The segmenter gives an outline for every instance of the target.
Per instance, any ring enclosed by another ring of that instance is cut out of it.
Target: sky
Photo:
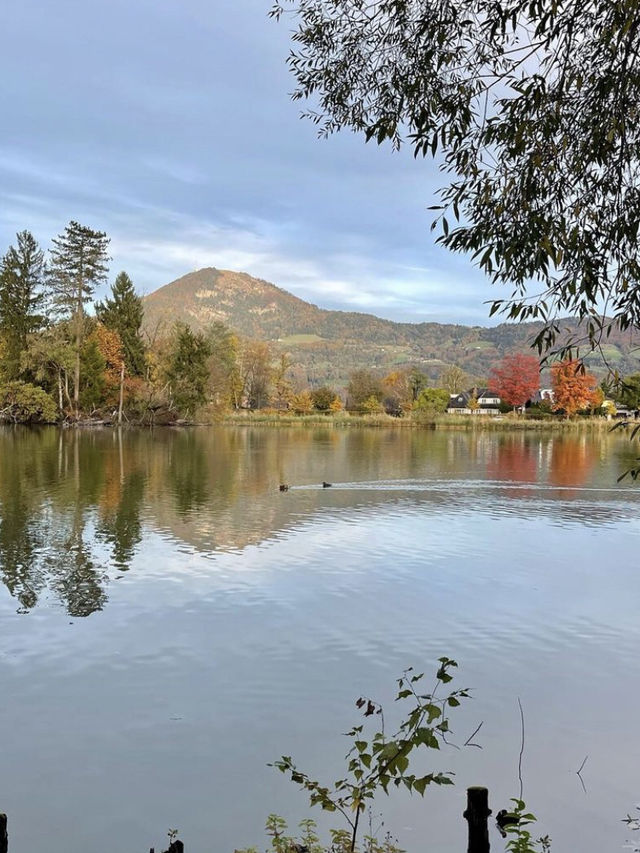
[[[396,153],[346,131],[321,141],[313,124],[300,118],[301,105],[290,100],[293,81],[286,66],[291,24],[268,19],[270,0],[52,0],[12,0],[3,7],[3,42],[0,64],[4,86],[0,94],[0,248],[4,251],[19,230],[30,229],[45,248],[71,219],[109,233],[112,277],[124,268],[144,294],[205,265],[242,271],[269,281],[324,308],[370,312],[390,319],[489,325],[487,300],[498,294],[468,259],[435,246],[428,209],[443,178],[432,160],[415,160],[409,149]]]

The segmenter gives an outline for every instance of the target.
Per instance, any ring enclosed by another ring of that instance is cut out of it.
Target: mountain
[[[487,377],[497,360],[509,351],[527,350],[541,323],[505,323],[491,328],[437,323],[398,323],[363,313],[326,310],[307,302],[272,284],[239,272],[207,268],[187,274],[144,297],[145,327],[152,332],[167,330],[176,320],[187,323],[196,330],[204,330],[214,321],[221,320],[241,336],[273,342],[276,347],[290,353],[296,378],[314,385],[326,382],[343,387],[353,369],[368,368],[387,372],[408,365],[416,365],[435,380],[445,366],[455,363],[477,378]],[[590,369],[601,377],[607,373],[607,362],[622,373],[640,371],[640,363],[634,345],[637,333],[613,331],[600,353],[592,353],[587,360]],[[565,326],[575,328],[575,322],[567,321]]]

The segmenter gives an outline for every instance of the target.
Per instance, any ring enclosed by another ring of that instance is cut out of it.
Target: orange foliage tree
[[[504,402],[514,408],[523,406],[539,388],[539,377],[540,371],[538,359],[534,356],[517,353],[504,357],[500,364],[495,367],[491,374],[490,383],[491,390],[496,392]]]
[[[553,393],[554,397],[553,407],[555,411],[563,410],[568,417],[574,415],[579,411],[595,407],[598,402],[596,387],[597,381],[595,377],[585,371],[580,360],[567,360],[553,364],[551,368]]]
[[[104,403],[108,406],[117,406],[120,393],[120,372],[125,361],[124,347],[120,336],[114,329],[110,329],[102,323],[98,323],[92,334],[90,339],[95,340],[101,355],[105,360],[104,383]],[[127,402],[139,392],[143,383],[138,376],[129,376],[125,371],[124,382],[124,397]]]
[[[109,405],[115,404],[118,398],[122,365],[124,361],[124,350],[121,339],[117,331],[107,328],[104,324],[98,323],[91,337],[95,339],[99,350],[106,363],[104,375],[105,383],[105,402]]]

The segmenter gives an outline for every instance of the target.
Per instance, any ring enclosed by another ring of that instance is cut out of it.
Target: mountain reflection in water
[[[275,810],[295,822],[308,815],[304,796],[266,765],[285,751],[320,780],[336,779],[345,747],[343,733],[358,719],[352,702],[361,694],[387,703],[391,726],[395,678],[410,664],[430,672],[441,654],[460,661],[456,686],[473,688],[473,699],[452,713],[453,739],[462,744],[482,720],[481,749],[445,750],[429,759],[429,770],[455,770],[456,786],[418,798],[391,796],[374,804],[405,850],[458,853],[465,848],[464,790],[467,785],[488,784],[494,813],[518,793],[519,696],[526,712],[527,734],[523,770],[526,799],[558,851],[596,853],[620,848],[625,837],[620,820],[638,797],[637,709],[640,696],[637,552],[640,539],[640,486],[617,478],[638,453],[623,435],[586,433],[554,434],[345,428],[215,428],[145,431],[0,430],[0,727],[4,734],[0,767],[0,809],[10,815],[11,853],[49,852],[124,853],[162,845],[165,828],[176,825],[190,853],[209,853],[262,844],[264,817]],[[575,772],[588,753],[585,796]]]
[[[406,430],[225,428],[143,431],[33,431],[5,428],[0,433],[0,578],[23,612],[31,610],[44,598],[58,600],[71,616],[82,617],[106,607],[110,581],[129,568],[146,529],[158,531],[203,552],[238,550],[270,539],[319,513],[379,508],[402,501],[428,505],[431,511],[473,510],[486,513],[545,514],[569,522],[604,524],[630,509],[612,498],[630,493],[615,480],[634,455],[626,439],[608,435],[458,432]],[[331,491],[315,491],[325,479],[335,484]],[[277,492],[279,482],[291,483],[292,489],[284,495]],[[598,490],[604,489],[608,499],[602,502]]]

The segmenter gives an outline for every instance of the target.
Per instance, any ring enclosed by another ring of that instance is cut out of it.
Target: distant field
[[[321,337],[314,334],[296,334],[298,335],[293,335],[280,339],[280,343],[288,345],[315,343],[325,340]]]
[[[585,360],[588,361],[592,358],[595,362],[600,354],[607,362],[614,362],[619,361],[624,357],[617,346],[610,344],[602,344],[599,349],[599,353],[595,353],[593,357],[588,355]]]
[[[475,350],[495,349],[495,343],[488,341],[478,340],[469,343],[465,347],[465,351]]]

